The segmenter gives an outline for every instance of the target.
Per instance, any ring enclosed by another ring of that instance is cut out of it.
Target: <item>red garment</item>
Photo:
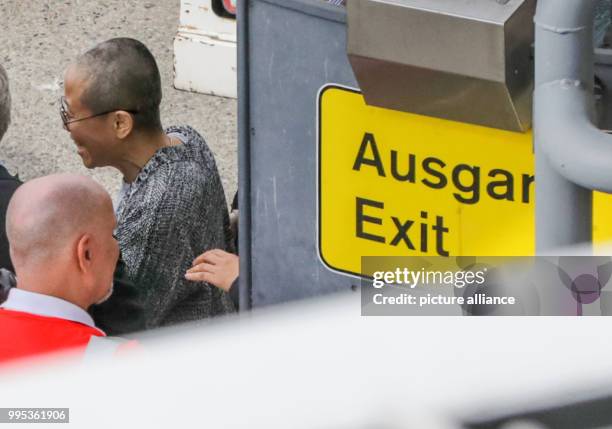
[[[0,364],[15,359],[73,348],[84,350],[92,336],[105,337],[103,331],[80,323],[58,318],[41,316],[29,313],[16,311],[0,308]]]

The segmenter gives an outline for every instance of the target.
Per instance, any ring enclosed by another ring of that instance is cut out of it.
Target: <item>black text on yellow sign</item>
[[[366,106],[359,91],[332,86],[322,88],[319,99],[319,248],[321,259],[332,269],[355,274],[360,273],[360,257],[367,256],[439,255],[444,256],[477,255],[532,255],[534,251],[534,161],[530,134],[515,133]],[[596,196],[596,214],[612,207],[609,197]],[[612,231],[595,227],[596,238],[612,237]]]
[[[431,156],[419,160],[416,154],[391,149],[388,153],[378,147],[374,133],[365,132],[355,158],[353,170],[359,172],[371,167],[380,178],[401,182],[409,186],[414,185],[424,186],[434,190],[442,190],[451,185],[453,192],[453,196],[457,202],[467,204],[478,204],[481,198],[485,196],[494,200],[519,201],[528,204],[532,193],[533,175],[523,173],[519,178],[515,178],[512,172],[501,168],[495,168],[488,171],[486,183],[483,183],[481,166],[463,164],[451,165],[442,159]],[[417,250],[425,254],[429,253],[429,235],[433,234],[435,250],[439,256],[450,256],[444,245],[445,234],[449,233],[449,228],[445,227],[444,216],[435,216],[435,221],[430,218],[428,211],[422,210],[419,215],[419,219],[402,219],[391,215],[389,219],[396,229],[395,236],[388,242],[392,246],[398,246],[401,242],[410,250]],[[372,200],[356,196],[356,237],[383,243],[388,241],[385,237],[367,232],[365,224],[369,223],[380,225],[384,222],[384,218],[365,214],[366,207],[382,216],[385,205],[384,201]],[[420,243],[416,247],[414,241]]]

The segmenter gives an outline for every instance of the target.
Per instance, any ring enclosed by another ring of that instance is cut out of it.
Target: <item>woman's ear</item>
[[[134,120],[131,114],[125,111],[120,110],[113,113],[113,125],[115,133],[117,138],[121,139],[125,139],[133,131],[134,125]]]
[[[77,250],[76,254],[77,258],[77,263],[80,270],[84,273],[89,272],[92,268],[92,263],[93,251],[91,247],[92,240],[90,234],[85,234],[77,241]]]

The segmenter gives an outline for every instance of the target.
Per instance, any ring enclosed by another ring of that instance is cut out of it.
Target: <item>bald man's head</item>
[[[93,180],[85,176],[70,174],[59,174],[38,178],[25,183],[14,194],[9,204],[6,217],[6,225],[11,255],[19,283],[22,278],[27,279],[27,287],[36,292],[58,296],[76,303],[85,308],[100,299],[110,288],[113,273],[118,257],[118,246],[113,237],[115,218],[110,197],[106,191]],[[64,283],[66,288],[72,287],[76,290],[62,290]],[[54,272],[57,278],[54,283]]]
[[[68,245],[78,235],[91,230],[101,221],[109,222],[109,216],[112,216],[112,204],[106,191],[98,184],[86,176],[62,174],[43,177],[29,181],[16,191],[8,206],[6,226],[11,251],[16,259],[31,258],[39,259],[53,256],[62,248]]]

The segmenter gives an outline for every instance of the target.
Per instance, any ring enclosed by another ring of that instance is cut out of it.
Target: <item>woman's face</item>
[[[92,117],[100,112],[93,112],[81,102],[82,96],[88,84],[87,80],[74,65],[66,71],[64,82],[64,98],[62,107],[68,123],[65,127],[75,144],[78,154],[87,168],[91,168],[115,165],[118,147],[121,141],[115,137],[112,113]]]

